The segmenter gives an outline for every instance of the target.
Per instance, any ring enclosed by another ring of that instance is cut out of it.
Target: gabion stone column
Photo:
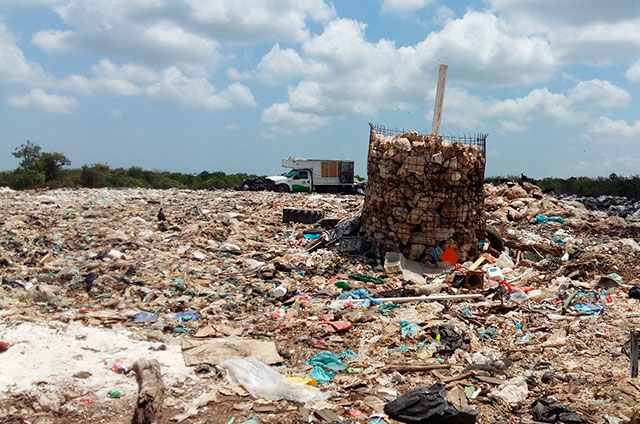
[[[484,238],[485,227],[483,186],[485,163],[485,152],[480,146],[444,141],[441,136],[422,136],[416,131],[394,136],[385,136],[378,133],[371,127],[368,157],[368,178],[363,209],[361,233],[384,252],[402,252],[406,258],[426,263],[435,261],[431,254],[438,246],[444,250],[450,247],[456,251],[462,261],[479,252],[478,240]]]

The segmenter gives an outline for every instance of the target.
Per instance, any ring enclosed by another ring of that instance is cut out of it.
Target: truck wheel
[[[352,186],[344,186],[342,189],[342,193],[345,194],[350,195],[348,194],[353,194],[354,191]]]
[[[279,192],[287,192],[289,191],[289,187],[285,184],[280,184],[276,187],[276,191]]]

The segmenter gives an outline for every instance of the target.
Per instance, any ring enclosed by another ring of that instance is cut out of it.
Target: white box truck
[[[354,162],[341,160],[327,160],[292,158],[282,159],[282,166],[291,170],[283,175],[267,177],[267,189],[283,192],[303,192],[354,193],[358,187],[358,183],[354,181]]]

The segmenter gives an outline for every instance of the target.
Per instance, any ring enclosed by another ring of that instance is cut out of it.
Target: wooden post
[[[160,422],[164,397],[164,389],[159,362],[155,360],[139,359],[133,366],[133,370],[136,374],[138,385],[138,397],[137,404],[131,424],[154,424]]]
[[[630,360],[631,378],[638,378],[638,363],[640,331],[636,330],[631,330],[630,347]]]
[[[437,91],[436,94],[434,111],[432,127],[432,135],[438,135],[441,123],[443,103],[445,90],[447,70],[448,69],[447,65],[442,64],[439,68]]]

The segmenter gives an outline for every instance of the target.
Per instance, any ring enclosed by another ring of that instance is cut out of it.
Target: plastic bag
[[[343,371],[347,369],[347,365],[342,362],[340,356],[327,351],[323,351],[313,356],[307,363],[313,366],[319,366],[323,368],[328,371]],[[346,359],[348,360],[352,358]]]
[[[556,402],[548,398],[542,397],[534,401],[531,407],[531,414],[535,420],[545,422],[552,423],[561,422],[571,424],[585,423],[587,420],[583,416],[566,406]]]
[[[325,384],[331,381],[335,375],[335,373],[329,372],[325,370],[322,366],[315,366],[310,374],[310,378],[314,379],[318,384]]]
[[[513,269],[515,266],[515,264],[507,252],[503,252],[499,257],[496,262],[496,266],[502,269]]]
[[[293,381],[286,381],[285,377],[269,366],[254,358],[237,358],[224,361],[218,365],[227,372],[226,376],[228,381],[233,384],[241,384],[254,398],[261,398],[272,401],[284,399],[304,403],[325,400],[332,396],[331,392],[322,392],[317,388],[304,384]]]
[[[241,248],[236,245],[230,243],[224,242],[220,245],[219,250],[223,252],[228,252],[234,254],[242,253],[241,252]]]
[[[462,336],[450,326],[442,325],[437,325],[431,329],[432,336],[436,338],[436,341],[440,342],[438,353],[442,355],[450,355],[454,353],[457,348],[466,349],[466,344]]]
[[[391,418],[395,420],[407,423],[426,424],[475,424],[478,411],[472,410],[459,411],[447,401],[445,388],[441,383],[437,383],[428,388],[423,387],[412,390],[385,405],[384,411]]]

